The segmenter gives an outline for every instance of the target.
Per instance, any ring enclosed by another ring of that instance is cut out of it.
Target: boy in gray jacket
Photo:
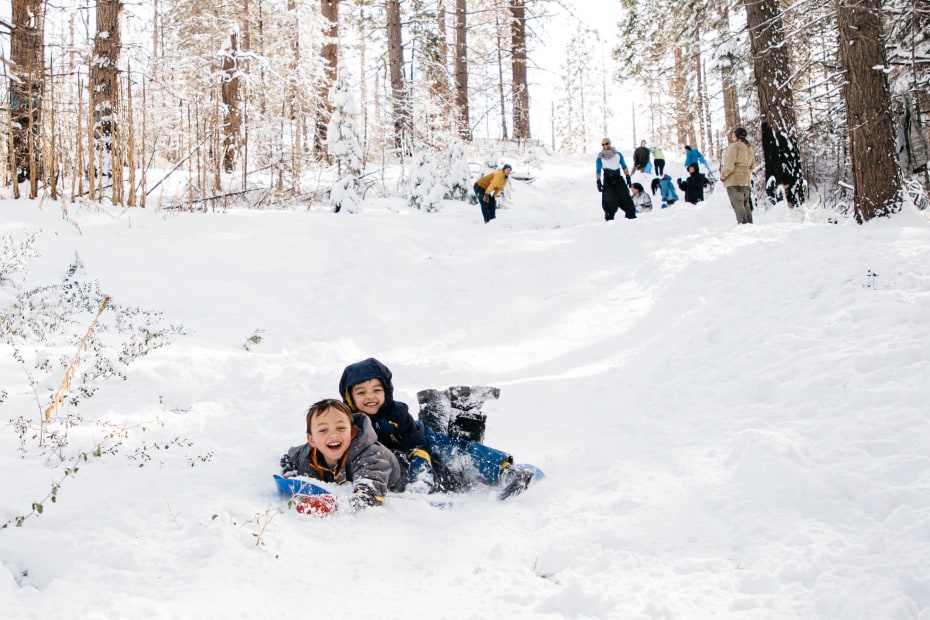
[[[397,460],[391,451],[378,443],[376,434],[367,416],[363,413],[352,413],[348,406],[338,399],[324,399],[313,404],[306,413],[307,443],[290,449],[280,460],[284,477],[300,475],[338,484],[353,482],[354,494],[348,501],[354,511],[369,506],[381,505],[388,491],[403,492],[406,479]],[[313,495],[302,501],[304,512],[326,514],[337,509],[333,495]]]

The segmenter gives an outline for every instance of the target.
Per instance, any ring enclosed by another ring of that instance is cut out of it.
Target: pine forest
[[[15,197],[107,202],[128,207],[203,211],[227,208],[295,208],[321,204],[345,214],[356,211],[366,195],[406,195],[414,207],[434,211],[442,198],[467,198],[472,178],[468,161],[494,167],[497,153],[517,153],[529,159],[534,151],[591,152],[617,116],[633,115],[636,132],[676,153],[689,143],[719,161],[732,127],[746,127],[757,154],[756,193],[795,207],[816,201],[817,208],[847,210],[860,222],[897,213],[905,200],[926,208],[930,82],[930,4],[925,0],[741,0],[614,0],[602,3],[597,30],[576,16],[577,5],[569,0],[142,0],[55,0],[12,0],[0,6],[3,101],[0,182]],[[552,46],[557,31],[567,43]]]

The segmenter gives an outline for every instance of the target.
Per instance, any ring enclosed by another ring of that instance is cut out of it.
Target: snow
[[[536,159],[531,184],[513,181],[496,220],[485,226],[477,206],[447,200],[436,214],[408,207],[405,198],[368,198],[358,214],[322,209],[194,213],[73,205],[3,198],[0,231],[10,249],[37,234],[25,271],[5,258],[0,315],[10,316],[20,291],[59,284],[76,259],[75,281],[96,284],[113,302],[101,319],[99,339],[111,345],[121,339],[114,317],[119,308],[142,308],[169,343],[122,367],[125,378],[94,379],[95,393],[59,413],[76,423],[59,450],[43,448],[27,433],[22,444],[11,421],[23,415],[35,425],[97,309],[84,309],[42,339],[2,333],[0,375],[2,523],[26,514],[61,480],[56,502],[0,533],[0,606],[4,618],[213,618],[336,617],[712,619],[755,618],[929,619],[930,610],[930,227],[924,214],[912,210],[862,226],[780,208],[755,212],[756,225],[738,227],[721,185],[699,207],[679,204],[627,221],[604,222],[594,181],[594,156]],[[272,484],[281,452],[303,441],[303,411],[316,399],[335,396],[342,367],[372,355],[393,369],[397,396],[415,411],[417,390],[463,384],[497,385],[501,399],[487,403],[487,442],[545,470],[546,479],[505,503],[479,492],[444,510],[410,498],[390,496],[383,508],[317,520],[285,509]],[[100,457],[74,460],[102,441],[108,430],[126,429]],[[683,165],[673,161],[668,174],[683,177]]]

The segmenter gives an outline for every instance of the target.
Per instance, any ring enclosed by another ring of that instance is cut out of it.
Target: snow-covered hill
[[[400,199],[369,199],[358,214],[305,211],[243,211],[197,214],[68,206],[3,199],[0,232],[17,248],[36,232],[26,270],[7,266],[0,292],[0,421],[0,523],[28,515],[35,501],[44,511],[0,532],[0,606],[4,618],[698,618],[930,619],[930,227],[924,215],[912,212],[866,225],[822,224],[780,208],[756,215],[756,225],[738,227],[721,187],[701,206],[676,205],[629,221],[603,222],[590,158],[546,160],[531,184],[515,182],[497,220],[483,225],[477,206],[447,201],[435,215],[412,210]],[[303,441],[303,410],[316,399],[335,396],[344,365],[374,355],[393,369],[398,398],[415,408],[418,389],[464,384],[496,384],[502,397],[488,404],[488,442],[546,470],[546,481],[506,503],[478,495],[445,510],[396,498],[380,510],[319,520],[284,512],[271,480],[282,451]],[[78,373],[103,374],[93,361],[125,376],[95,379],[76,405],[65,404],[45,448],[31,435],[96,311],[102,293],[112,298],[97,327],[105,349],[87,353]],[[59,481],[56,501],[42,500]]]

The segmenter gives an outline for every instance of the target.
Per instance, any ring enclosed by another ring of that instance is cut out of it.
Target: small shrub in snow
[[[482,176],[486,175],[498,169],[498,157],[496,149],[492,148],[485,155],[483,163]]]
[[[332,105],[332,113],[327,128],[327,134],[326,143],[329,154],[336,162],[340,175],[359,176],[361,169],[362,152],[360,136],[356,122],[358,110],[344,67],[340,65],[337,77],[329,93],[329,100]]]
[[[447,169],[444,184],[447,189],[446,198],[458,200],[463,200],[468,197],[471,184],[470,178],[471,172],[466,157],[465,147],[461,140],[455,139],[451,142],[447,156]]]
[[[361,201],[356,191],[357,180],[355,176],[348,175],[333,184],[330,194],[330,204],[333,208],[334,212],[338,213],[344,210],[348,213],[357,213],[360,211]]]
[[[435,212],[439,210],[446,189],[442,182],[441,176],[433,162],[429,152],[423,151],[414,156],[410,178],[408,184],[408,195],[410,205],[429,212]]]
[[[34,256],[37,252],[34,248],[38,233],[31,233],[22,241],[16,242],[11,234],[5,234],[0,240],[0,283],[4,282],[13,274],[24,269],[30,257]]]

